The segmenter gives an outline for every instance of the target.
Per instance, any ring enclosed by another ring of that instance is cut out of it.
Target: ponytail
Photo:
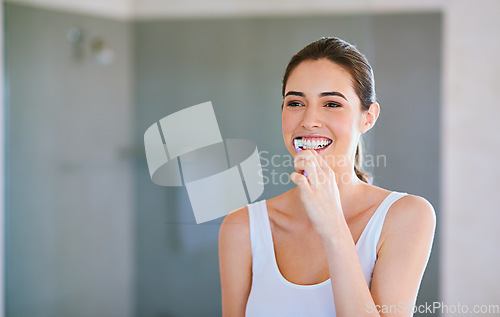
[[[357,177],[362,181],[371,185],[373,177],[367,172],[363,169],[363,143],[361,137],[357,146],[354,162],[354,170],[356,174]]]

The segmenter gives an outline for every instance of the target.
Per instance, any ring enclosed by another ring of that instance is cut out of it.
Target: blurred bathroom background
[[[203,1],[115,0],[103,1],[11,0],[2,2],[3,70],[3,203],[4,241],[3,310],[4,316],[118,316],[122,317],[221,316],[221,305],[218,254],[218,231],[222,218],[197,225],[184,187],[160,187],[151,182],[142,141],[146,129],[160,119],[179,110],[211,100],[222,137],[253,140],[266,160],[277,154],[276,164],[263,167],[268,180],[262,199],[269,199],[293,187],[286,177],[292,170],[284,163],[287,153],[281,134],[281,79],[289,58],[303,46],[323,36],[337,36],[354,44],[367,56],[375,71],[377,96],[382,109],[378,124],[365,136],[367,154],[386,158],[369,168],[379,186],[426,197],[435,208],[438,222],[433,250],[418,297],[418,304],[440,302],[450,305],[500,304],[499,237],[500,210],[494,193],[498,187],[500,143],[496,135],[500,65],[499,57],[500,2],[495,0],[447,0],[267,1]],[[414,316],[456,316],[439,312]],[[498,312],[476,316],[500,316]]]

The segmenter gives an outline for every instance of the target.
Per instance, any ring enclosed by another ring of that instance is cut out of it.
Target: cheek
[[[295,117],[285,112],[283,112],[282,115],[282,128],[283,134],[286,134],[291,133],[296,126]]]
[[[339,124],[339,128],[342,129],[343,133],[349,133],[351,134],[356,131],[359,127],[359,117],[352,115],[342,117],[338,122]]]
[[[341,148],[350,147],[352,142],[356,138],[357,128],[357,123],[353,118],[345,116],[347,117],[336,117],[334,122],[333,120],[329,127],[337,139],[337,144],[339,144]]]
[[[349,134],[352,128],[352,124],[351,119],[346,116],[335,116],[335,117],[328,120],[330,128],[336,134],[344,136],[347,134]]]

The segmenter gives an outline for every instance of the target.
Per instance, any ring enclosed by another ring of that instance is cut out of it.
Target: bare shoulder
[[[245,227],[249,230],[249,217],[248,212],[249,214],[248,207],[246,206],[240,208],[233,211],[226,215],[221,225],[221,229],[223,227],[232,227],[232,228],[236,227],[241,230]]]
[[[220,227],[219,232],[219,243],[231,243],[232,245],[236,245],[240,247],[250,247],[250,235],[249,220],[248,207],[244,206],[229,213],[224,219]]]
[[[426,199],[422,197],[414,195],[405,195],[393,203],[393,204],[389,209],[387,216],[404,222],[431,223],[435,223],[436,217],[434,208],[430,202]]]
[[[405,195],[394,202],[388,210],[382,232],[381,240],[391,236],[397,239],[404,237],[419,235],[428,236],[433,236],[434,234],[436,223],[436,218],[435,211],[431,203],[426,199],[422,197],[414,195]]]
[[[420,222],[435,223],[435,212],[431,203],[425,198],[415,195],[407,194],[395,201],[390,207],[387,213],[385,222],[395,222],[399,224],[402,222]],[[375,200],[378,206],[392,191],[373,185],[367,185],[365,197],[374,197],[374,202]]]

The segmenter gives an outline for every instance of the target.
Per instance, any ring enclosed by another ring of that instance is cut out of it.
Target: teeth
[[[294,139],[294,145],[296,149],[296,150],[303,149],[318,149],[323,148],[329,145],[333,141],[329,140],[325,140],[305,139],[299,138],[301,139]]]

